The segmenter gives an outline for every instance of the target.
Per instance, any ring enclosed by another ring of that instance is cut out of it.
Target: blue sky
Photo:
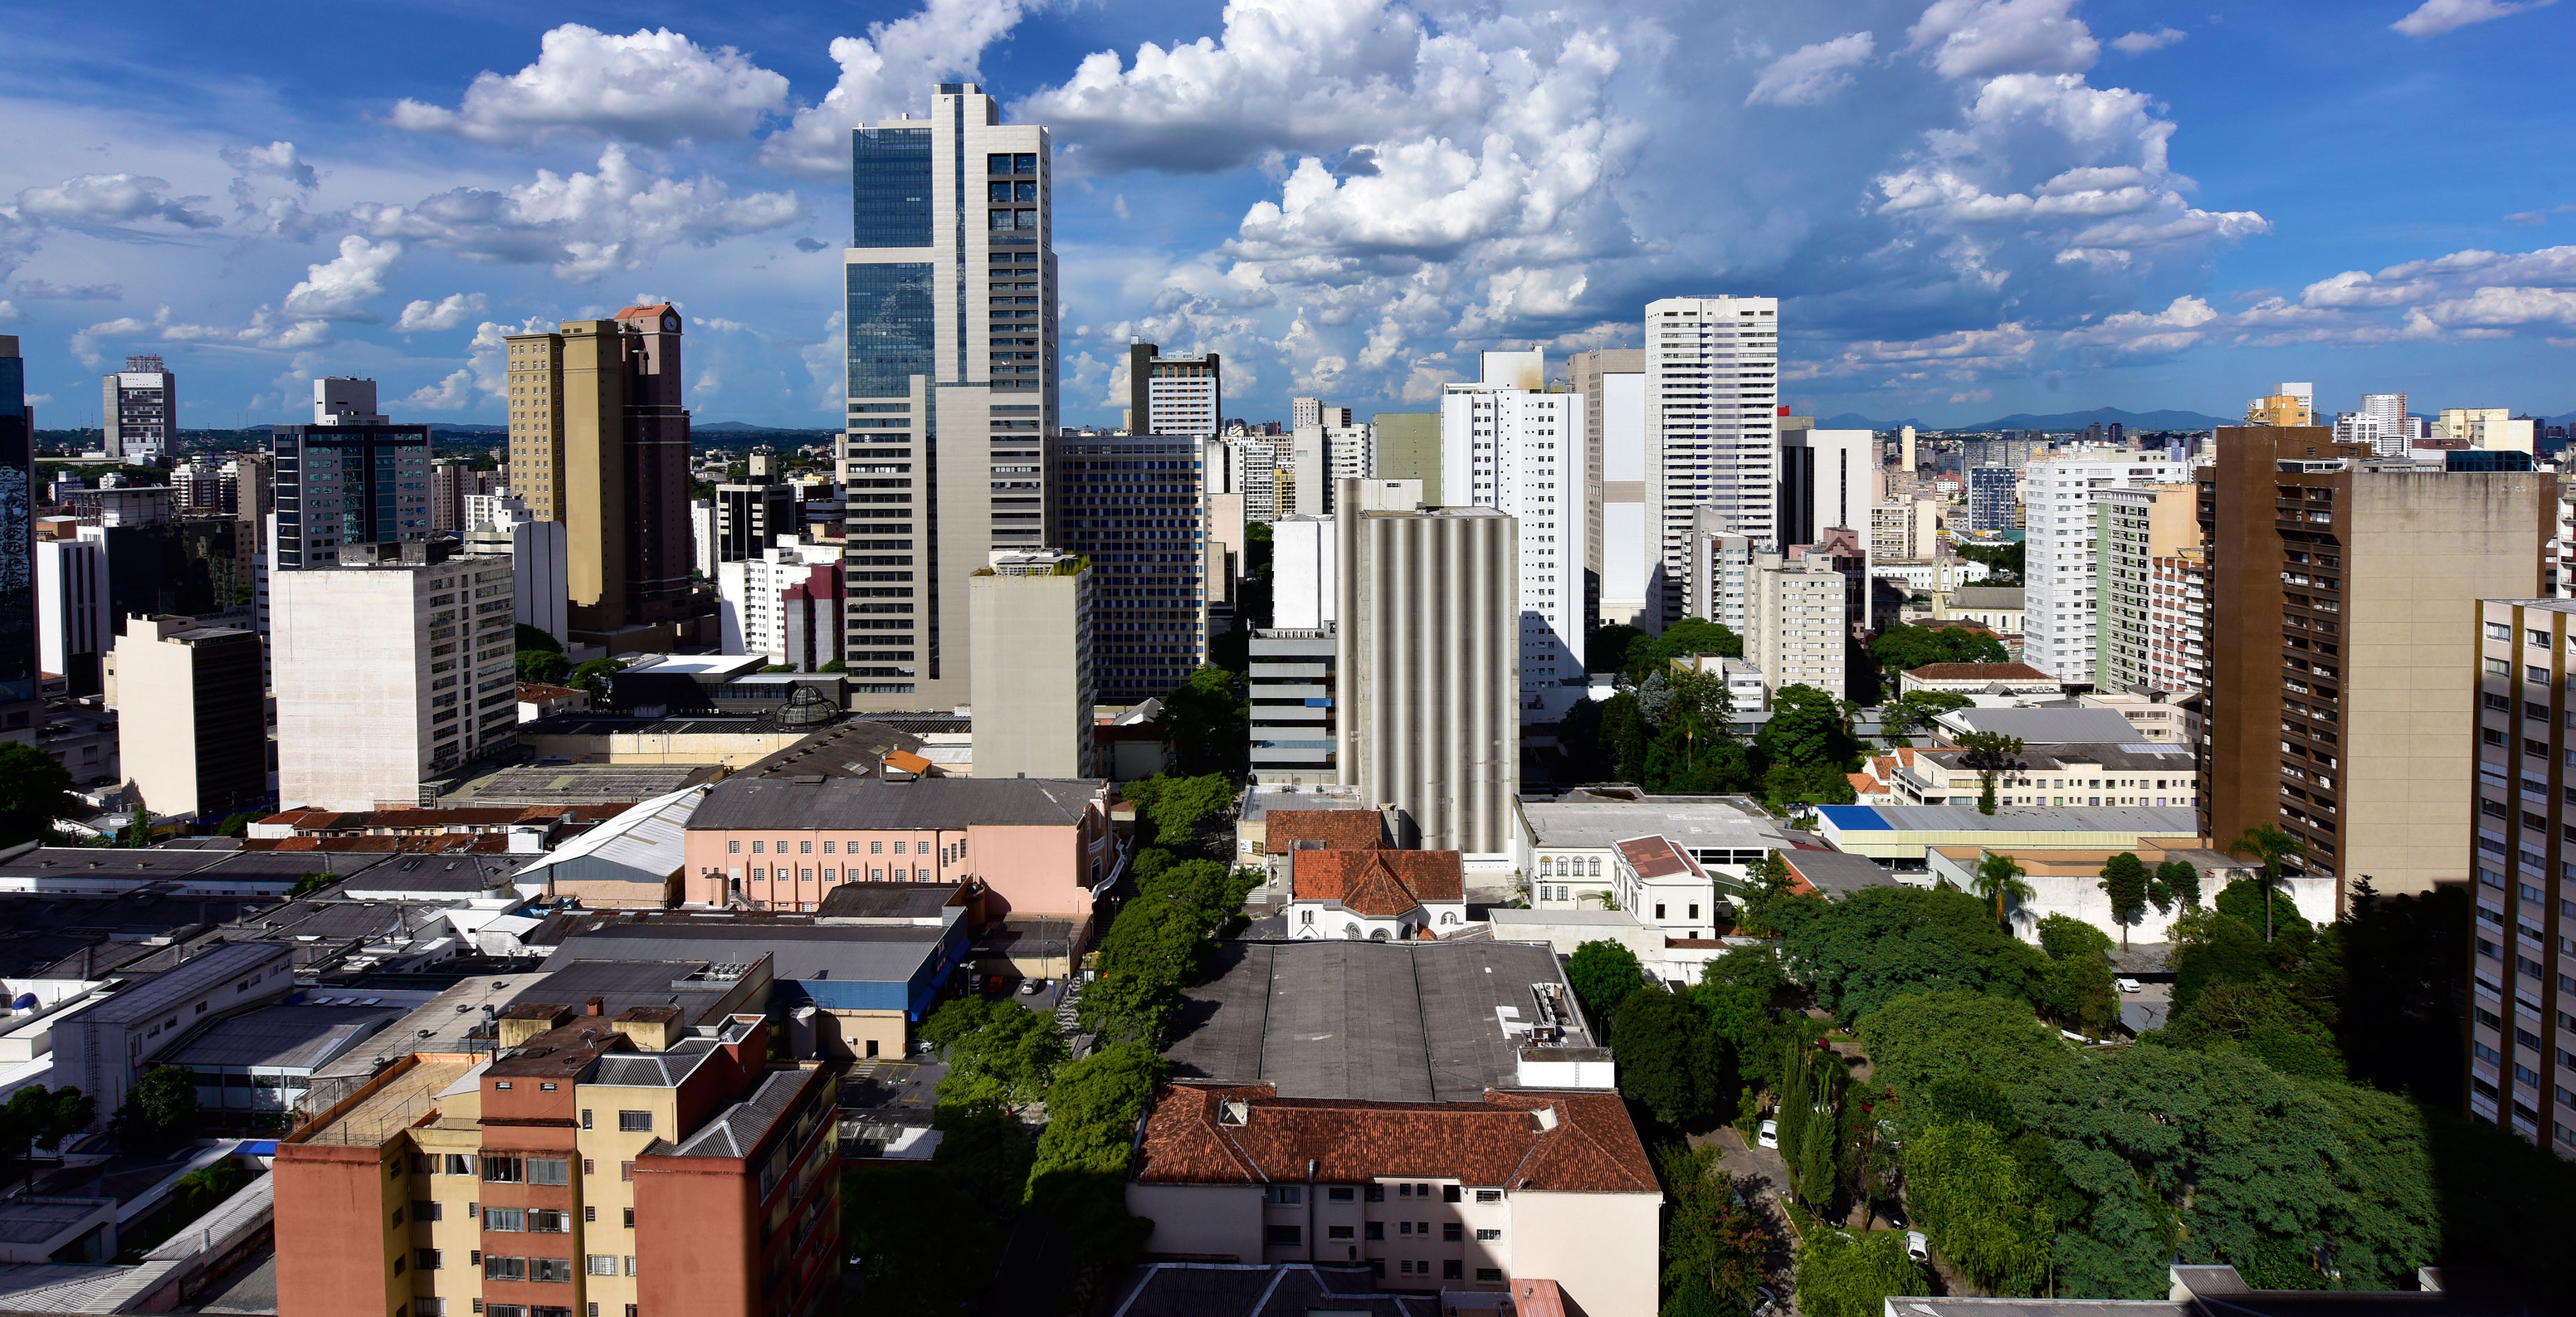
[[[924,105],[933,81],[971,78],[1056,135],[1067,420],[1115,421],[1127,338],[1227,354],[1230,415],[1283,418],[1291,393],[1314,392],[1365,411],[1418,406],[1487,346],[1633,346],[1643,301],[1680,292],[1783,296],[1783,388],[1800,410],[1958,423],[2019,411],[2173,407],[2228,414],[2279,379],[2313,380],[2328,409],[2401,388],[2414,404],[2576,411],[2576,108],[2548,92],[2546,52],[2576,49],[2576,5],[2483,0],[2178,5],[2066,0],[1823,0],[1808,4],[1399,4],[1378,0],[1238,0],[1234,5],[957,0],[847,5],[495,4],[198,6],[16,5],[0,79],[0,333],[20,334],[42,425],[95,424],[97,374],[131,352],[160,352],[182,376],[182,423],[218,427],[298,418],[316,374],[372,374],[400,419],[498,422],[499,333],[657,296],[690,312],[691,402],[700,420],[833,425],[839,404],[838,249],[849,227],[844,128]]]

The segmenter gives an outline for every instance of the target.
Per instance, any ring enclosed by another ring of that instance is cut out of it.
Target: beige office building
[[[2201,560],[2196,485],[2185,483],[2102,488],[2095,496],[2096,600],[2095,685],[2104,692],[2188,689],[2186,674],[2199,670],[2205,657],[2205,604],[2185,565]]]
[[[1415,413],[1377,413],[1370,418],[1375,440],[1375,477],[1422,481],[1422,501],[1434,505],[1443,505],[1441,417],[1438,412]]]
[[[423,783],[514,741],[517,723],[512,567],[508,558],[448,557],[445,543],[344,546],[340,565],[273,576],[273,643],[281,806],[354,811],[419,804]]]
[[[268,759],[259,634],[248,628],[205,627],[186,616],[138,616],[128,620],[108,660],[120,759],[128,783],[154,816],[214,820],[257,803],[266,795]]]
[[[1839,700],[1848,698],[1846,642],[1848,636],[1846,598],[1848,579],[1827,557],[1813,556],[1790,561],[1772,553],[1753,554],[1745,592],[1745,658],[1760,670],[1768,693],[1792,685],[1807,685]]]
[[[971,679],[975,776],[1060,779],[1092,777],[1094,681],[1090,637],[1093,575],[1085,559],[1048,550],[995,551],[987,568],[967,581],[972,644],[988,660],[974,667]]]

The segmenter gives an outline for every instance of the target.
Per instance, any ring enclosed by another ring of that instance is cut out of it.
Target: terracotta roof
[[[1463,861],[1459,851],[1339,850],[1299,850],[1292,853],[1292,891],[1296,900],[1336,901],[1358,914],[1389,919],[1406,913],[1426,901],[1463,901]]]
[[[517,698],[523,702],[550,701],[571,698],[583,698],[587,692],[556,685],[520,681],[517,685]]]
[[[1325,810],[1269,810],[1265,816],[1265,851],[1275,854],[1289,851],[1297,841],[1312,841],[1327,850],[1368,850],[1382,847],[1383,818],[1375,809],[1354,808]]]
[[[1845,775],[1857,794],[1872,794],[1884,790],[1884,786],[1880,781],[1869,774],[1856,772]]]
[[[1145,1184],[1247,1184],[1306,1181],[1308,1159],[1316,1161],[1315,1179],[1344,1184],[1407,1176],[1456,1179],[1468,1186],[1540,1191],[1654,1193],[1658,1183],[1621,1099],[1616,1094],[1487,1090],[1482,1103],[1384,1103],[1353,1100],[1278,1098],[1272,1085],[1180,1085],[1164,1087],[1146,1121],[1135,1178]],[[1241,1103],[1242,1124],[1220,1124],[1227,1103]]]
[[[1667,838],[1657,835],[1620,841],[1615,844],[1622,857],[1641,878],[1652,878],[1677,874],[1704,875],[1697,865]]]
[[[1938,663],[1925,665],[1909,671],[1906,675],[1925,680],[2027,680],[2050,681],[2055,680],[2027,664],[2013,663]]]
[[[507,854],[510,840],[506,833],[436,833],[400,835],[388,834],[325,836],[300,835],[292,838],[246,839],[240,849],[249,851],[418,854],[471,853],[482,854]]]
[[[664,312],[673,309],[668,302],[652,304],[632,305],[622,308],[611,319],[619,320],[657,318]]]

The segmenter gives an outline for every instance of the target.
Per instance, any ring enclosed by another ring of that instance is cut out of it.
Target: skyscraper
[[[1568,363],[1574,387],[1584,398],[1586,570],[1598,578],[1596,620],[1601,624],[1635,625],[1647,608],[1647,589],[1658,552],[1645,493],[1649,461],[1644,409],[1644,351],[1633,349],[1599,349],[1574,355]]]
[[[38,698],[39,655],[34,582],[32,434],[24,398],[24,364],[18,353],[18,337],[0,335],[0,738],[32,741]]]
[[[1190,437],[1089,435],[1064,431],[1049,445],[1051,519],[1063,550],[1090,560],[1088,605],[1094,688],[1102,704],[1129,704],[1166,694],[1186,681],[1206,655],[1207,625],[1203,508],[1204,443]]]
[[[1840,527],[1866,533],[1877,471],[1875,434],[1867,430],[1816,429],[1811,426],[1783,433],[1777,453],[1778,473],[1775,515],[1777,537],[1784,546],[1818,542],[1830,528]]]
[[[1222,385],[1220,355],[1213,353],[1196,356],[1164,356],[1157,345],[1138,341],[1130,346],[1130,401],[1126,428],[1137,435],[1183,435],[1214,437],[1222,427]]]
[[[1443,483],[1453,502],[1496,509],[1515,519],[1517,539],[1520,702],[1526,718],[1551,721],[1584,697],[1584,651],[1595,610],[1597,582],[1585,568],[1585,548],[1589,544],[1584,395],[1543,389],[1544,354],[1534,350],[1482,353],[1480,381],[1444,385],[1442,420]]]
[[[854,509],[864,496],[881,516],[850,524],[847,562],[850,597],[902,606],[913,628],[869,633],[847,660],[855,705],[864,708],[942,708],[971,702],[967,580],[997,549],[1033,550],[1046,544],[1046,437],[1057,432],[1056,266],[1051,248],[1051,145],[1045,127],[1002,124],[999,104],[972,83],[939,84],[930,115],[853,129],[853,238],[845,257],[849,410],[838,463]]]
[[[571,628],[578,637],[619,650],[714,642],[713,597],[693,588],[688,464],[690,416],[683,405],[682,318],[668,303],[624,307],[611,319],[562,322],[558,331],[508,335],[511,426],[511,486],[538,519],[564,522],[567,529]]]
[[[2094,506],[2098,492],[2106,488],[2186,482],[2192,478],[2190,464],[2162,461],[2089,461],[2072,459],[2033,461],[2025,469],[2026,486],[2025,663],[2064,681],[2091,681],[2095,673],[2095,648],[2099,626],[2096,563],[2098,529]]]
[[[130,465],[166,465],[177,446],[175,378],[158,355],[129,356],[122,371],[102,376],[102,406],[103,448],[108,456]]]
[[[984,777],[1079,778],[1093,776],[1094,748],[1092,653],[1094,637],[1089,618],[1094,570],[1074,555],[1043,551],[994,553],[989,569],[968,579],[971,620],[988,655],[974,671],[975,773]]]
[[[315,424],[272,427],[276,501],[272,562],[279,571],[335,565],[344,545],[426,540],[432,531],[431,446],[426,424],[394,425],[375,412],[375,381],[332,378],[315,381]]]
[[[1777,300],[1757,297],[1700,296],[1656,300],[1645,307],[1645,406],[1651,451],[1647,494],[1658,524],[1661,576],[1648,623],[1656,631],[1680,618],[1695,508],[1706,506],[1717,510],[1727,532],[1749,536],[1760,547],[1777,549],[1775,517],[1777,366]]]
[[[2378,435],[2375,451],[2379,456],[2404,456],[2415,436],[2415,427],[2407,409],[2407,394],[2402,393],[2366,394],[2361,397],[2361,413],[2379,418]]]

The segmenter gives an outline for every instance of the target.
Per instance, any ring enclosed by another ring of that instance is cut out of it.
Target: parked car
[[[1920,1231],[1907,1230],[1906,1235],[1906,1247],[1909,1257],[1919,1263],[1929,1263],[1928,1244],[1926,1236]]]
[[[1778,1296],[1770,1287],[1756,1285],[1754,1289],[1754,1301],[1749,1317],[1766,1317],[1778,1311]]]
[[[2142,992],[2142,984],[2137,980],[2125,977],[2116,977],[2115,984],[2119,992],[2132,994]]]
[[[1045,987],[1045,981],[1041,978],[1030,977],[1023,980],[1019,989],[1020,995],[1036,995]]]
[[[1774,1149],[1779,1148],[1778,1133],[1778,1122],[1774,1119],[1765,1119],[1760,1123],[1757,1141],[1760,1147]]]

